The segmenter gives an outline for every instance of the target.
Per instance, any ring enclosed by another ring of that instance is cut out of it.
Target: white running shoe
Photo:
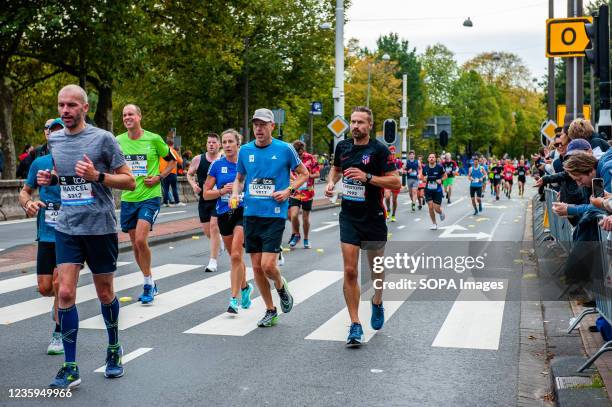
[[[184,202],[180,202],[176,204],[176,206],[181,207],[187,206]]]
[[[430,228],[430,230],[437,230],[438,228],[437,224],[435,222]]]
[[[61,333],[58,333],[54,332],[53,334],[50,342],[47,349],[47,354],[50,355],[60,355],[64,353],[64,349],[62,339]]]
[[[278,266],[283,266],[285,264],[285,260],[283,255],[281,250],[281,252],[279,252],[278,262]]]

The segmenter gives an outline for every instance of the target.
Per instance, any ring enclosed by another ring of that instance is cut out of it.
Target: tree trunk
[[[112,105],[112,89],[111,85],[104,84],[97,88],[99,94],[98,97],[98,101],[96,111],[94,118],[97,127],[113,132]]]
[[[13,91],[7,82],[7,78],[3,77],[0,77],[0,148],[4,157],[4,169],[2,172],[2,179],[16,179],[16,162],[15,149],[12,131],[13,96]]]

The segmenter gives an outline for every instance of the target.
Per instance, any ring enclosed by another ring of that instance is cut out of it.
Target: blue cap
[[[589,142],[587,140],[583,139],[573,139],[568,145],[566,155],[569,156],[582,152],[588,151],[591,150],[591,146]]]
[[[58,125],[62,127],[63,128],[65,128],[65,126],[61,118],[57,118],[53,120],[48,127],[49,129],[53,127]]]

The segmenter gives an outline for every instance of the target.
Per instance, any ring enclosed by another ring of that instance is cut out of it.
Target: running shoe
[[[60,332],[54,332],[53,334],[50,342],[47,349],[47,354],[50,355],[59,355],[64,354],[63,342],[62,341],[62,336]]]
[[[437,224],[435,222],[434,225],[433,223],[431,227],[430,225],[430,230],[437,230],[438,228]]]
[[[420,203],[418,206],[419,211],[420,210],[422,210],[422,206]]]
[[[308,239],[304,239],[303,244],[304,248],[306,249],[310,249],[311,247],[311,246]]]
[[[211,261],[214,259],[210,259],[208,264],[205,269],[205,272],[216,272],[217,270],[218,265],[216,261],[215,262]]]
[[[153,302],[154,298],[158,293],[158,291],[156,283],[155,283],[154,287],[149,284],[145,284],[143,288],[143,292],[139,298],[138,300],[143,304],[148,304],[152,302]]]
[[[499,200],[500,199],[498,195],[496,196],[496,200]]]
[[[253,291],[253,286],[251,283],[247,283],[247,287],[241,290],[241,305],[243,309],[248,309],[251,305],[252,301],[251,300],[251,295]]]
[[[230,297],[229,305],[227,311],[227,313],[232,314],[238,314],[238,301],[236,298],[232,297],[231,299]]]
[[[277,324],[278,322],[278,314],[276,308],[273,309],[275,310],[266,310],[264,317],[260,320],[257,322],[258,327],[271,327]]]
[[[483,211],[482,202],[479,202],[479,212],[482,212]]]
[[[294,234],[292,237],[291,242],[290,240],[289,245],[292,249],[295,248],[295,247],[301,239],[301,236],[298,234]]]
[[[346,343],[346,347],[358,347],[362,345],[363,339],[363,330],[361,324],[357,323],[352,323],[349,330],[349,334]]]
[[[107,351],[106,364],[105,373],[105,377],[110,378],[116,378],[120,377],[124,375],[124,369],[122,363],[123,349],[119,344],[114,346],[108,346]]]
[[[396,218],[393,214],[391,217],[391,222],[396,222]]]
[[[281,301],[281,309],[284,314],[290,312],[293,306],[293,298],[289,290],[288,284],[285,278],[281,276],[283,283],[282,289],[277,290],[279,296]]]
[[[283,266],[285,264],[285,260],[283,255],[282,252],[282,248],[281,246],[281,251],[279,252],[278,261],[278,266]]]
[[[372,310],[371,319],[371,327],[375,330],[379,330],[383,327],[384,323],[384,309],[382,301],[379,305],[373,303],[371,299],[371,306]]]
[[[64,363],[62,367],[61,367],[52,383],[48,386],[51,388],[62,388],[67,389],[77,387],[81,382],[78,366],[74,363]]]
[[[451,203],[451,199],[449,198],[447,198],[447,203],[450,204]]]
[[[412,203],[411,208],[413,213],[415,210],[415,203]]]
[[[474,208],[474,215],[473,213],[474,216],[478,215],[478,209],[476,208]]]
[[[291,234],[291,236],[288,242],[288,244],[292,244],[290,243],[292,242],[295,235],[296,234]]]
[[[445,216],[444,212],[442,212],[438,215],[440,216],[440,220],[443,221],[445,220]]]

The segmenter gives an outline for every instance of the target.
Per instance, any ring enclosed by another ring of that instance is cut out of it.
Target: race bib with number
[[[227,193],[229,194],[225,194],[220,196],[220,200],[223,202],[229,202],[231,198],[231,194]]]
[[[61,204],[67,206],[76,206],[92,204],[96,201],[92,192],[92,184],[83,178],[71,176],[60,176],[59,178],[61,199]]]
[[[513,176],[513,173],[511,172],[507,172],[506,174],[506,178],[507,176],[508,178]]]
[[[452,171],[452,167],[447,167],[446,169],[446,173],[451,173]]]
[[[438,183],[435,181],[429,181],[427,184],[427,189],[432,190],[437,190],[438,188]]]
[[[500,174],[495,174],[494,177],[496,179],[500,179],[501,175],[500,177]]]
[[[298,189],[298,191],[308,191],[309,189],[308,184],[307,186],[307,182],[305,182],[305,183],[301,185]]]
[[[524,176],[525,174],[525,172],[521,171],[520,170],[518,174],[521,176]]]
[[[126,161],[131,171],[134,176],[147,176],[147,156],[138,154],[133,154],[129,155],[125,155]]]
[[[359,181],[346,178],[343,178],[342,182],[343,188],[343,193],[342,198],[350,201],[361,202],[365,202],[365,185]]]
[[[417,172],[415,171],[411,171],[410,174],[410,176],[415,177],[417,176]]]
[[[58,203],[49,202],[46,204],[45,213],[45,220],[44,220],[47,225],[53,227],[54,229],[57,222],[57,218],[59,214],[59,210],[61,205]]]
[[[275,183],[274,179],[264,178],[254,178],[249,185],[249,194],[251,197],[266,198],[271,198],[273,193],[275,192]]]

